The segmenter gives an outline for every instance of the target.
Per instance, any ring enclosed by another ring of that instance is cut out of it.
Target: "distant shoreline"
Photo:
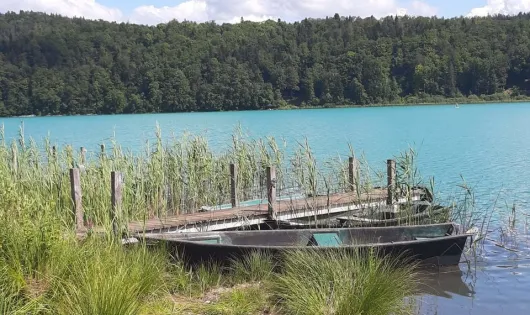
[[[45,115],[41,116],[33,114],[29,115],[11,116],[4,116],[0,118],[32,118],[55,117],[97,116],[129,115],[142,114],[174,114],[197,113],[209,113],[234,112],[275,111],[320,109],[333,109],[356,108],[367,108],[390,107],[424,106],[453,106],[457,104],[462,105],[482,105],[497,104],[530,103],[530,97],[522,99],[502,100],[470,100],[460,99],[454,102],[428,102],[406,103],[387,103],[363,105],[336,105],[332,104],[313,106],[301,106],[291,105],[267,109],[245,110],[230,110],[208,111],[197,111],[175,112],[160,112],[138,113],[99,114],[80,114],[66,115],[62,114],[58,115]]]
[[[323,109],[346,108],[366,108],[375,107],[373,108],[382,107],[396,107],[419,106],[453,106],[457,104],[462,105],[480,105],[501,104],[526,103],[530,103],[530,97],[518,100],[504,100],[500,101],[476,100],[449,102],[429,102],[407,103],[384,103],[380,104],[360,105],[335,105],[331,104],[327,105],[311,106],[297,106],[293,105],[274,109],[272,110],[288,110],[311,109]]]

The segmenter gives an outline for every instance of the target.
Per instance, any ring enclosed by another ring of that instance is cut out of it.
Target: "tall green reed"
[[[73,226],[74,222],[70,189],[68,168],[80,167],[85,220],[88,226],[101,226],[111,230],[110,175],[113,170],[123,173],[124,185],[120,224],[124,226],[131,221],[145,221],[152,218],[162,218],[169,215],[199,212],[204,207],[216,207],[230,203],[230,183],[229,164],[237,164],[238,174],[237,196],[239,201],[258,200],[265,203],[267,194],[266,166],[275,166],[277,170],[277,189],[281,199],[292,199],[311,196],[306,201],[306,209],[312,209],[317,206],[317,196],[329,196],[334,193],[350,191],[352,187],[349,182],[348,161],[340,156],[321,161],[317,160],[307,140],[299,144],[290,155],[285,141],[278,141],[274,138],[254,139],[244,134],[240,127],[235,130],[230,144],[221,151],[211,149],[205,137],[187,134],[178,137],[174,136],[165,141],[161,130],[157,125],[154,141],[148,141],[142,150],[134,152],[124,150],[114,138],[105,144],[105,151],[98,148],[88,148],[83,159],[79,150],[72,147],[54,145],[47,137],[41,145],[32,139],[27,140],[21,127],[19,137],[8,143],[4,137],[2,128],[0,151],[0,173],[3,181],[10,183],[15,191],[31,191],[34,199],[47,204],[60,222]],[[383,185],[384,176],[370,167],[361,154],[356,172],[355,193],[366,197],[371,188]],[[355,155],[350,145],[350,155]]]

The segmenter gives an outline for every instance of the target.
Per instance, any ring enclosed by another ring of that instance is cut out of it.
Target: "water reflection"
[[[500,237],[492,233],[490,239],[484,242],[480,256],[469,265],[464,263],[457,267],[422,272],[420,291],[417,301],[417,314],[448,314],[477,314],[481,315],[512,314],[530,314],[530,303],[527,292],[530,287],[530,249],[528,235],[523,233]]]
[[[447,267],[436,271],[430,270],[425,270],[421,272],[421,282],[419,288],[420,294],[425,295],[429,295],[443,297],[449,299],[453,297],[453,295],[458,295],[467,297],[471,297],[475,293],[473,289],[473,282],[471,281],[471,277],[465,275],[458,266],[456,267]],[[464,279],[468,280],[469,284],[463,281]]]

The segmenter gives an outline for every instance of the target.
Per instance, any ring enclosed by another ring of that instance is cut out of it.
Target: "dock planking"
[[[353,215],[360,213],[367,209],[387,209],[384,211],[396,211],[396,205],[408,200],[403,196],[399,196],[400,190],[395,183],[396,169],[394,160],[388,160],[388,187],[377,187],[363,193],[359,193],[357,165],[356,159],[352,156],[349,160],[349,191],[328,195],[310,196],[300,199],[277,199],[276,188],[276,173],[274,167],[267,167],[267,199],[258,205],[241,206],[237,196],[238,186],[237,165],[230,164],[230,201],[232,205],[231,209],[204,211],[151,218],[140,221],[126,223],[124,227],[121,223],[122,188],[121,173],[112,171],[112,210],[111,215],[114,235],[123,234],[125,228],[129,234],[173,232],[198,232],[244,228],[260,225],[268,220],[294,220],[311,221],[318,224],[323,219],[328,222],[346,214]],[[77,232],[81,235],[85,235],[84,216],[81,198],[75,196],[81,196],[81,190],[76,188],[75,178],[72,178],[72,198],[78,226]],[[428,189],[418,187],[412,191],[412,200],[420,200],[423,195],[430,197]],[[91,227],[91,231],[104,231],[103,227]],[[101,146],[102,156],[104,158],[104,146]],[[76,173],[76,169],[72,169],[71,173]]]
[[[128,225],[129,233],[156,232],[199,231],[216,230],[241,227],[246,225],[259,224],[269,217],[269,204],[265,202],[257,205],[240,206],[229,209],[170,216],[163,218],[155,218],[140,222],[133,222]],[[317,215],[334,214],[358,210],[372,206],[385,205],[387,201],[387,188],[376,188],[367,193],[359,194],[350,192],[304,198],[305,199],[281,200],[275,202],[276,219],[288,219],[308,217]],[[419,198],[421,191],[414,191],[413,198]]]

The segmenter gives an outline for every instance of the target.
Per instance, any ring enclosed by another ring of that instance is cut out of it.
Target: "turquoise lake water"
[[[156,124],[160,125],[164,137],[179,136],[185,131],[206,136],[212,148],[222,149],[228,146],[234,130],[240,124],[245,132],[252,137],[274,136],[278,139],[285,139],[291,148],[296,147],[296,141],[302,141],[307,138],[318,159],[322,160],[338,154],[348,155],[348,143],[352,144],[357,154],[364,153],[372,168],[384,169],[386,160],[411,147],[418,151],[418,167],[424,177],[434,177],[437,188],[442,195],[451,196],[459,192],[457,185],[462,183],[462,177],[475,188],[478,200],[484,205],[489,205],[501,193],[510,204],[515,203],[517,208],[528,209],[530,197],[530,104],[489,104],[485,105],[439,106],[424,106],[270,111],[132,115],[18,118],[0,118],[0,123],[4,124],[7,138],[16,137],[20,123],[24,122],[25,134],[39,141],[48,135],[58,145],[70,144],[76,147],[82,146],[96,152],[102,142],[109,142],[113,135],[124,148],[140,151],[148,139],[154,139]]]
[[[306,137],[319,160],[340,154],[348,155],[348,143],[352,144],[358,154],[362,152],[373,167],[384,169],[386,160],[413,146],[418,152],[418,167],[424,177],[433,176],[441,196],[450,197],[462,191],[456,186],[462,182],[461,176],[474,188],[479,207],[488,208],[497,200],[499,211],[508,210],[514,203],[519,213],[530,214],[530,103],[514,104],[462,105],[458,109],[453,106],[422,106],[273,111],[97,116],[14,118],[0,118],[0,123],[4,124],[7,139],[16,137],[20,123],[24,122],[25,134],[39,141],[48,135],[58,145],[69,144],[96,152],[103,141],[108,143],[114,133],[121,146],[134,150],[140,150],[148,139],[153,139],[156,123],[160,125],[164,137],[177,136],[186,131],[207,136],[212,147],[220,150],[229,145],[230,138],[238,124],[252,137],[274,136],[278,139],[285,139],[291,148]],[[512,314],[530,314],[526,291],[530,284],[530,250],[525,235],[521,235],[522,242],[518,242],[518,252],[506,251],[492,243],[486,245],[486,254],[480,262],[474,274],[439,274],[430,285],[443,292],[427,296],[421,312],[427,314],[496,314],[502,311]],[[501,215],[496,220],[504,220]]]

